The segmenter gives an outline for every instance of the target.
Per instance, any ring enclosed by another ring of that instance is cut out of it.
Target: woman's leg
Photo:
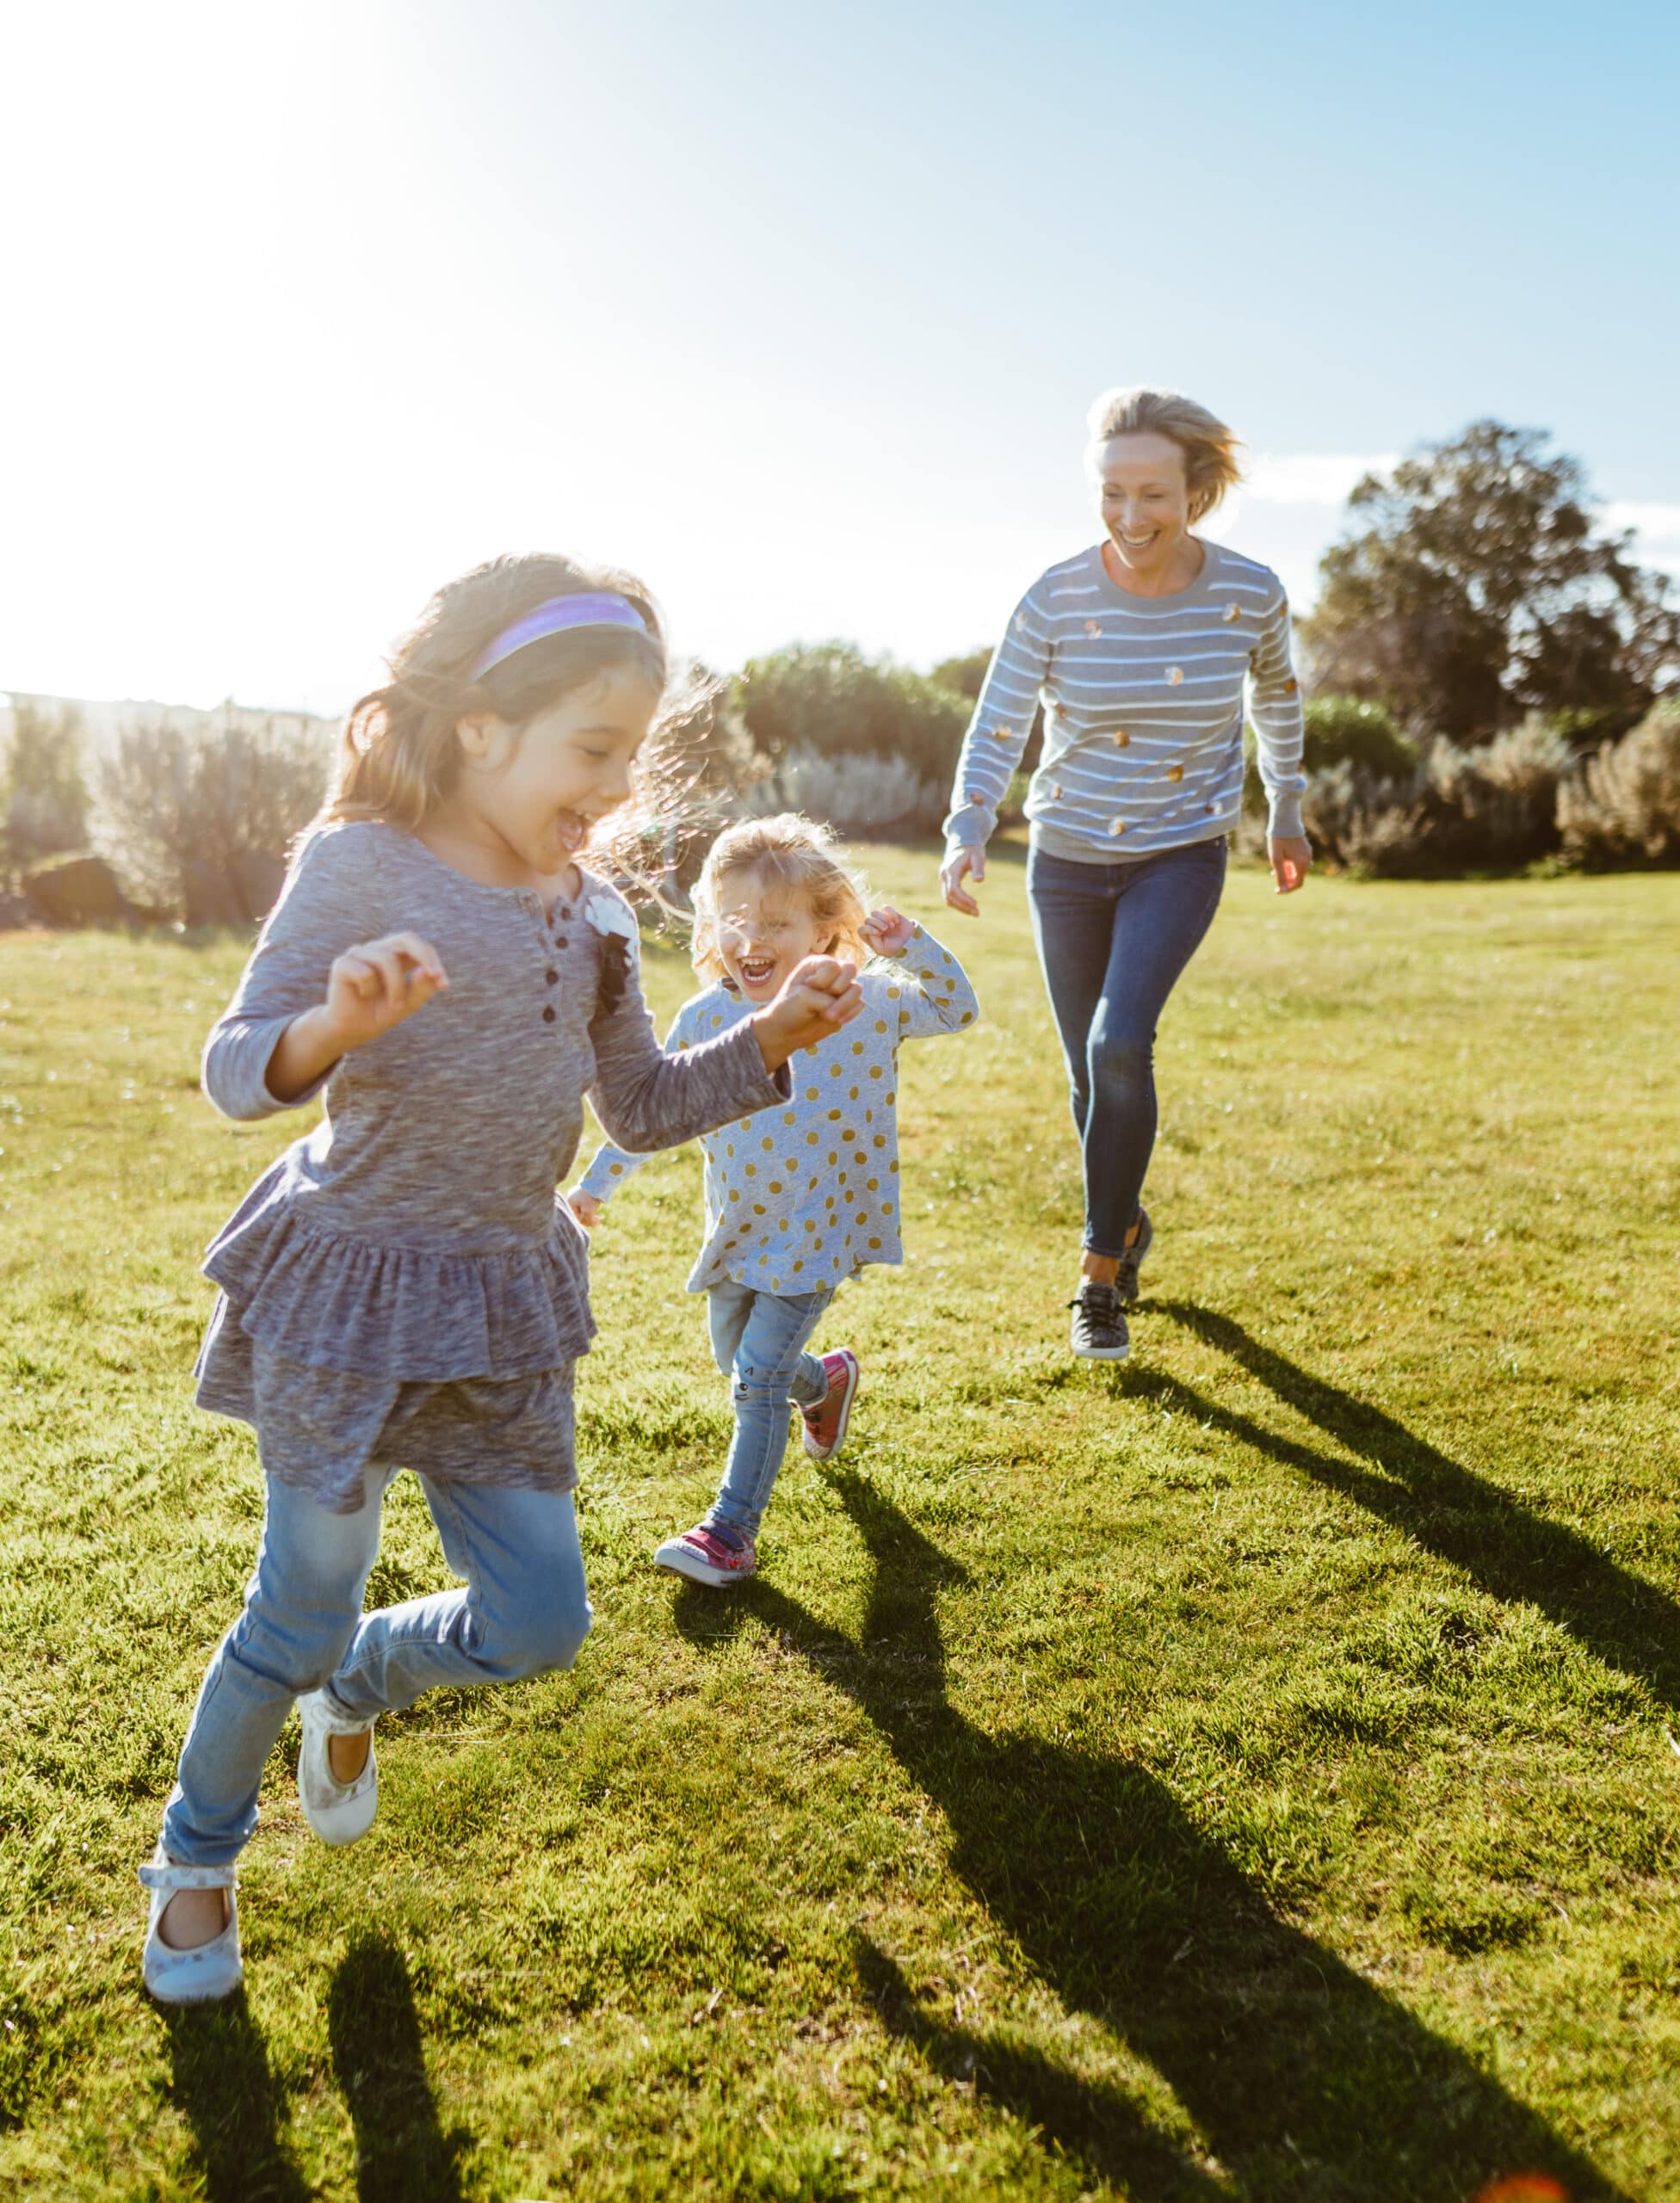
[[[244,1609],[218,1649],[201,1688],[164,1819],[163,1848],[170,1859],[192,1866],[221,1866],[235,1859],[256,1826],[258,1791],[262,1768],[296,1698],[322,1683],[334,1672],[357,1626],[367,1578],[377,1553],[384,1472],[368,1472],[364,1507],[356,1514],[333,1515],[307,1493],[269,1478],[263,1532]]]
[[[1159,1016],[1177,979],[1208,930],[1219,904],[1225,877],[1226,846],[1223,839],[1195,844],[1142,861],[1123,876],[1114,911],[1108,965],[1087,1034],[1089,1104],[1083,1148],[1087,1209],[1084,1244],[1090,1256],[1117,1260],[1139,1216],[1140,1198],[1156,1136],[1158,1119],[1152,1047]]]
[[[1027,879],[1029,907],[1041,970],[1068,1070],[1072,1112],[1077,1133],[1083,1144],[1090,1105],[1089,1037],[1111,959],[1116,888],[1114,883],[1116,867],[1047,857],[1035,851],[1029,858]]]
[[[333,1707],[355,1722],[407,1706],[429,1688],[487,1686],[571,1665],[589,1631],[591,1617],[571,1493],[423,1478],[421,1483],[451,1568],[466,1585],[363,1615],[326,1689]]]
[[[825,1396],[828,1379],[820,1361],[803,1349],[833,1295],[827,1288],[806,1296],[781,1296],[755,1292],[735,1358],[732,1391],[736,1421],[733,1440],[719,1494],[705,1519],[707,1526],[721,1525],[743,1538],[754,1539],[769,1499],[789,1436],[789,1400],[812,1405]]]

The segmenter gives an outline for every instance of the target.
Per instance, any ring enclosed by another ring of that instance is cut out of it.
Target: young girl
[[[827,830],[796,816],[738,824],[712,846],[695,893],[694,968],[713,984],[680,1009],[666,1043],[682,1052],[708,1046],[757,1015],[808,956],[882,959],[862,978],[863,1010],[852,1034],[825,1035],[800,1058],[786,1103],[746,1113],[703,1139],[706,1239],[688,1288],[708,1293],[712,1348],[722,1374],[732,1379],[736,1429],[717,1499],[699,1525],[657,1548],[657,1564],[713,1588],[740,1582],[757,1569],[756,1538],[788,1443],[790,1398],[803,1416],[806,1453],[826,1460],[842,1444],[861,1372],[849,1348],[816,1358],[805,1346],[842,1281],[867,1264],[901,1261],[895,1109],[899,1046],[904,1040],[966,1028],[977,1015],[976,995],[955,960],[919,927],[886,907],[867,915],[862,892]],[[636,1158],[611,1144],[602,1148],[569,1201],[582,1223],[592,1228],[606,1200],[636,1167]]]
[[[226,1115],[250,1120],[326,1095],[326,1118],[265,1172],[209,1250],[205,1270],[222,1288],[198,1366],[200,1404],[253,1424],[267,1480],[267,1519],[244,1607],[209,1666],[154,1855],[139,1877],[152,1894],[144,1970],[151,1993],[172,2003],[225,1995],[240,1981],[234,1862],[256,1826],[260,1774],[295,1699],[303,1716],[299,1786],[306,1819],[324,1842],[344,1845],[367,1832],[377,1805],[373,1723],[432,1687],[499,1683],[572,1663],[590,1622],[573,1508],[573,1367],[590,1339],[584,1238],[555,1189],[577,1151],[585,1090],[616,1139],[633,1150],[677,1144],[720,1122],[792,1098],[786,1059],[856,1015],[862,996],[845,963],[797,959],[749,1021],[676,1060],[659,1050],[638,983],[635,922],[621,897],[577,860],[596,826],[631,794],[633,765],[666,696],[667,648],[652,601],[631,579],[542,557],[496,561],[442,589],[392,659],[391,681],[352,709],[330,793],[204,1057],[205,1090]],[[362,1614],[384,1491],[399,1463],[417,1473],[460,1589]]]

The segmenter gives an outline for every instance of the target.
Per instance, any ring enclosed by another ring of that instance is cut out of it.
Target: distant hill
[[[211,727],[250,731],[272,727],[278,734],[327,738],[337,729],[339,720],[294,711],[266,711],[227,701],[207,709],[138,700],[103,700],[51,696],[15,690],[0,690],[0,746],[10,737],[14,703],[34,703],[50,713],[69,707],[79,712],[94,751],[112,744],[120,733],[136,725],[164,723],[187,730]]]

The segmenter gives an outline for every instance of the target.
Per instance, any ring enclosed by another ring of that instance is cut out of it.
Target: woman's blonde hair
[[[745,873],[754,875],[762,887],[780,886],[807,909],[821,931],[827,935],[823,952],[862,963],[870,953],[861,933],[868,911],[864,883],[845,861],[837,839],[827,825],[792,813],[738,822],[720,835],[708,851],[693,894],[694,920],[691,959],[698,976],[729,985],[720,941],[726,881]]]
[[[517,728],[610,669],[639,671],[660,700],[652,737],[637,761],[637,795],[606,839],[610,853],[647,841],[651,811],[662,818],[671,810],[673,774],[661,742],[710,697],[708,684],[694,679],[673,690],[663,621],[655,602],[638,579],[617,570],[588,567],[557,554],[498,557],[441,588],[388,659],[389,681],[359,699],[347,715],[324,805],[309,830],[341,820],[379,820],[415,831],[454,788],[462,764],[456,724],[470,713],[491,712]],[[624,597],[641,616],[645,633],[627,626],[573,627],[528,645],[475,679],[471,670],[482,651],[525,614],[556,596],[602,592]]]
[[[1206,408],[1178,392],[1140,386],[1109,389],[1093,401],[1088,417],[1092,460],[1100,447],[1116,436],[1152,432],[1170,438],[1183,453],[1191,524],[1205,517],[1243,478],[1237,455],[1243,447],[1232,430]]]

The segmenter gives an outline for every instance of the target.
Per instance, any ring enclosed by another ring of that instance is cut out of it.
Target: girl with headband
[[[497,560],[442,589],[392,659],[390,681],[352,707],[330,789],[203,1059],[205,1090],[226,1116],[251,1120],[325,1096],[325,1117],[262,1176],[209,1250],[204,1268],[221,1289],[198,1363],[198,1404],[253,1425],[268,1488],[265,1525],[244,1608],[209,1665],[144,1884],[151,1893],[143,1969],[149,1990],[171,2004],[225,1996],[241,1981],[234,1868],[256,1826],[261,1772],[295,1700],[303,1721],[298,1782],[305,1819],[324,1842],[348,1845],[368,1831],[378,1802],[373,1725],[431,1688],[505,1682],[572,1663],[591,1620],[573,1509],[573,1368],[591,1338],[584,1235],[556,1191],[578,1151],[585,1092],[615,1142],[636,1152],[674,1145],[792,1095],[787,1060],[857,1014],[854,966],[828,956],[804,960],[771,1000],[712,1042],[670,1058],[659,1047],[639,984],[636,921],[623,898],[581,858],[650,770],[640,753],[679,719],[659,616],[639,583],[551,556]],[[418,1476],[448,1562],[465,1587],[362,1614],[386,1487],[404,1465]]]

